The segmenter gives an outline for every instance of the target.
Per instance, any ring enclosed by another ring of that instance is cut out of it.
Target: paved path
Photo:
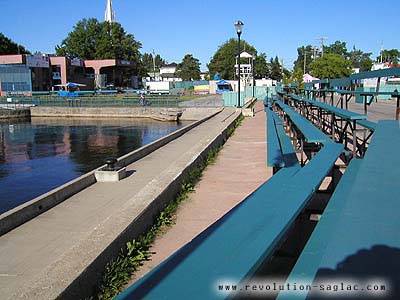
[[[368,120],[375,122],[386,119],[387,120],[394,120],[395,118],[396,105],[396,101],[392,100],[379,100],[378,102],[374,102],[369,106],[367,108],[367,114]],[[356,112],[364,115],[364,107],[363,103],[356,103],[354,97],[348,102],[348,110]],[[339,99],[339,95],[335,95],[334,104],[338,103]],[[322,98],[319,100],[322,101]],[[337,106],[340,107],[340,104]],[[330,102],[330,97],[329,100]]]
[[[226,143],[218,155],[216,162],[205,169],[201,180],[196,186],[195,192],[185,201],[181,204],[177,212],[176,224],[166,230],[164,234],[157,238],[151,250],[155,252],[150,261],[146,262],[135,274],[130,285],[145,274],[178,249],[187,243],[249,195],[272,175],[272,168],[266,167],[266,115],[264,111],[262,102],[258,101],[256,105],[256,116],[252,118],[245,118],[241,126],[237,128],[234,134]]]
[[[223,105],[222,95],[210,95],[206,96],[190,100],[187,100],[179,103],[180,108],[181,107],[222,107]]]
[[[379,102],[375,102],[371,103],[371,105],[367,107],[367,112],[368,120],[375,122],[386,119],[387,120],[395,120],[396,102],[394,101],[390,101],[380,100]],[[364,105],[361,103],[357,103],[356,104],[354,100],[349,102],[349,110],[363,114],[364,114]]]
[[[209,145],[238,115],[234,108],[226,108],[216,116],[191,130],[182,136],[127,167],[127,171],[135,171],[132,175],[117,183],[96,183],[43,214],[0,237],[0,299],[54,299],[95,260],[98,255],[104,252],[117,236],[122,234],[135,218],[139,218],[152,202],[181,174],[183,170],[195,160]],[[239,141],[242,147],[248,144],[246,140]],[[253,159],[249,153],[248,161],[252,163]],[[95,270],[100,274],[101,270]],[[265,156],[264,152],[259,155]]]

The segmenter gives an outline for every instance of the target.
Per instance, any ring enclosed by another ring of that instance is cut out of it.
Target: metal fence
[[[146,106],[153,107],[163,107],[167,108],[174,107],[178,107],[180,102],[181,102],[178,97],[145,97],[143,100],[138,97],[123,97],[119,98],[99,97],[70,97],[72,98],[64,97],[33,97],[14,96],[10,97],[0,97],[0,107],[4,109],[23,109],[32,106],[68,107],[142,107]]]
[[[254,96],[255,97],[263,100],[267,95],[270,96],[275,92],[275,87],[254,87],[254,91],[252,87],[246,87],[244,91],[240,93],[240,106],[244,105],[246,100]],[[225,92],[221,95],[223,95],[223,105],[226,106],[237,106],[238,102],[238,93],[236,92]]]

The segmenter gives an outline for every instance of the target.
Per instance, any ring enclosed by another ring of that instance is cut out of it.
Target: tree
[[[311,63],[310,66],[313,76],[320,78],[335,78],[348,77],[352,73],[351,66],[352,68],[351,61],[347,60],[339,54],[332,54],[328,53],[323,56],[318,58]]]
[[[313,48],[310,44],[306,46],[302,46],[298,48],[297,49],[298,55],[297,59],[294,63],[294,69],[299,69],[305,71],[305,73],[309,73],[310,71],[309,65],[314,57]],[[305,65],[304,67],[304,63],[305,61]]]
[[[181,63],[178,64],[177,67],[176,75],[181,78],[184,81],[199,80],[200,78],[200,64],[198,59],[193,57],[191,54],[186,54]]]
[[[257,78],[262,79],[260,78],[265,78],[269,77],[270,71],[267,61],[267,58],[266,53],[261,53],[260,55],[256,56],[254,64],[254,77]]]
[[[339,55],[343,57],[347,57],[348,56],[348,52],[346,44],[346,42],[336,41],[334,43],[328,46],[324,46],[324,55],[327,54],[335,54]]]
[[[284,82],[285,83],[299,83],[300,85],[300,87],[304,87],[303,76],[303,69],[297,68],[295,69],[294,69],[292,73],[288,76],[285,75]]]
[[[159,71],[161,66],[165,64],[166,64],[165,60],[161,58],[162,57],[158,54],[154,56],[154,60],[153,58],[153,54],[151,53],[144,53],[141,57],[141,63],[144,70],[146,74],[150,72],[154,72],[154,63],[155,65],[155,71],[157,72]]]
[[[236,72],[235,68],[236,60],[238,53],[238,43],[237,39],[232,38],[222,45],[221,45],[211,59],[208,65],[209,73],[212,79],[217,71],[220,75],[220,77],[225,79],[230,80],[234,79]],[[257,55],[256,49],[245,41],[241,39],[240,48],[243,52],[244,50],[252,55]]]
[[[94,59],[96,50],[97,42],[101,33],[101,28],[98,21],[94,17],[89,19],[82,19],[74,26],[73,31],[68,34],[67,38],[62,41],[61,45],[56,45],[56,55],[61,56],[66,56],[70,58]]]
[[[362,51],[353,47],[353,49],[348,55],[351,62],[353,68],[359,68],[361,72],[366,71],[370,71],[373,64],[373,60],[369,57],[373,54],[371,53],[365,53]]]
[[[393,49],[389,50],[385,50],[381,51],[381,55],[376,59],[380,60],[382,56],[382,62],[390,63],[396,65],[396,67],[399,63],[400,57],[400,51],[397,49]]]
[[[0,34],[0,55],[15,54],[19,54],[17,53],[24,54],[30,54],[30,53],[25,47],[14,42],[12,40],[1,33]]]
[[[121,25],[116,22],[111,23],[107,22],[98,22],[98,20],[94,18],[82,19],[74,26],[73,31],[68,34],[67,38],[64,39],[61,44],[56,46],[56,54],[60,56],[66,56],[70,58],[91,59],[114,59],[133,60],[139,63],[141,43],[135,40],[133,34],[127,34]]]
[[[270,62],[270,78],[274,80],[278,80],[278,81],[282,80],[283,76],[283,72],[281,64],[279,62],[279,58],[276,56],[273,60],[271,57]]]

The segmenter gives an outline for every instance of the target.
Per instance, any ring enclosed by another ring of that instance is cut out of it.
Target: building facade
[[[74,82],[84,84],[83,90],[90,90],[101,89],[109,87],[122,88],[135,88],[135,81],[136,67],[136,62],[115,59],[99,60],[89,60],[69,59],[65,57],[50,56],[45,54],[32,55],[24,54],[18,54],[14,55],[0,55],[0,95],[19,94],[30,95],[34,92],[52,91],[57,89],[57,85],[69,82]]]

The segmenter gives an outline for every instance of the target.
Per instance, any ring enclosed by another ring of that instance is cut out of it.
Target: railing
[[[42,106],[65,107],[147,107],[145,106],[154,107],[163,107],[167,108],[172,107],[178,107],[180,102],[181,102],[178,97],[160,97],[148,96],[143,99],[136,97],[114,97],[110,98],[106,97],[56,97],[52,96],[40,97],[33,97],[13,96],[11,97],[0,97],[0,107],[4,109],[22,109],[31,106]]]
[[[275,87],[259,87],[255,86],[253,92],[253,87],[246,87],[244,92],[241,92],[240,99],[240,106],[244,106],[247,100],[254,96],[255,97],[259,99],[264,99],[268,94],[269,98],[275,90]],[[238,96],[237,92],[225,92],[221,95],[223,95],[223,100],[224,106],[237,106],[238,102]]]

